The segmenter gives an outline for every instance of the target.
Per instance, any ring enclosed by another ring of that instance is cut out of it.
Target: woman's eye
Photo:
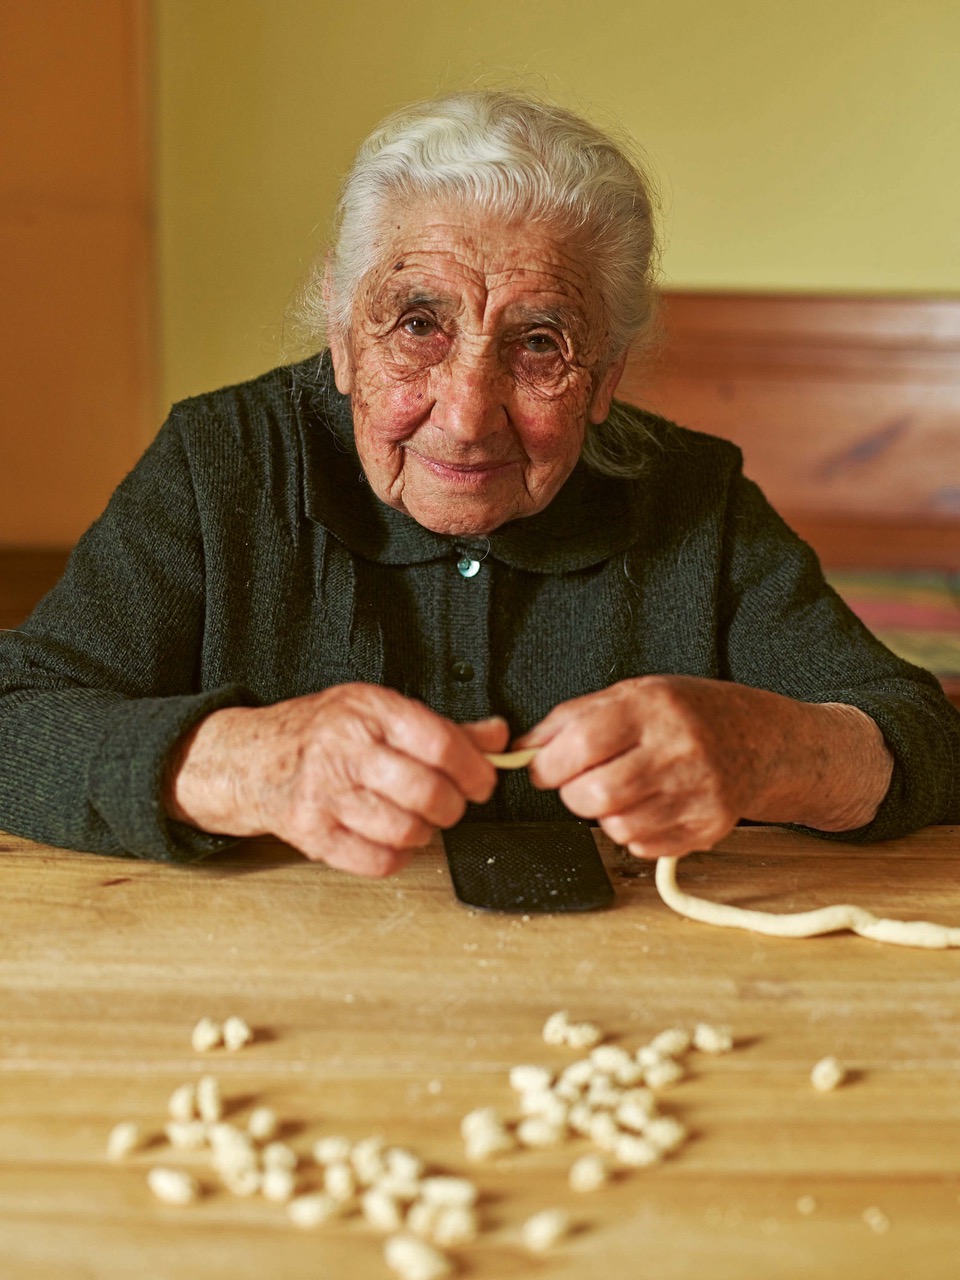
[[[549,335],[544,333],[536,333],[525,336],[524,343],[528,349],[536,354],[552,354],[558,350],[558,345],[555,339]]]
[[[402,327],[406,332],[415,337],[426,337],[431,335],[435,329],[435,325],[433,321],[426,317],[422,316],[411,316],[402,321]]]

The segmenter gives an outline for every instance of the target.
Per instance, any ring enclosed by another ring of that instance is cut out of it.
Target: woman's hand
[[[649,676],[629,680],[558,706],[514,746],[541,748],[529,769],[532,782],[540,788],[555,788],[572,813],[598,822],[611,839],[642,857],[677,856],[714,846],[742,818],[771,822],[797,822],[824,830],[849,830],[871,821],[889,785],[893,762],[875,722],[859,709],[840,704],[810,704],[729,682],[682,676]]]
[[[508,737],[506,723],[500,719],[458,726],[392,690],[366,684],[346,684],[263,708],[229,708],[211,714],[186,737],[171,767],[166,806],[171,817],[211,832],[241,836],[274,834],[311,858],[357,874],[379,878],[404,867],[412,851],[427,844],[438,828],[450,827],[461,819],[468,801],[486,802],[495,787],[496,773],[481,752],[502,750]]]

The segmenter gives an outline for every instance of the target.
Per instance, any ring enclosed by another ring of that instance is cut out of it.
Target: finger
[[[400,703],[391,705],[385,720],[385,729],[388,743],[407,755],[439,769],[454,783],[465,798],[481,803],[489,799],[496,784],[496,772],[462,727],[439,716],[424,705],[404,698]]]
[[[604,701],[590,702],[584,698],[582,707],[576,715],[568,717],[546,744],[542,746],[530,768],[531,781],[540,789],[559,789],[584,772],[602,765],[636,746],[636,731],[629,718]],[[529,735],[523,742],[524,746],[535,746]]]
[[[681,856],[693,851],[710,849],[731,830],[736,822],[718,815],[709,820],[690,820],[675,815],[671,818],[668,806],[660,813],[652,812],[649,805],[625,814],[611,815],[600,820],[600,826],[614,842],[640,857]]]
[[[322,861],[332,868],[366,878],[378,879],[397,873],[407,866],[411,857],[410,851],[390,848],[370,842],[344,829],[331,831],[321,842],[300,849],[311,861]]]
[[[694,840],[681,827],[655,838],[631,842],[624,846],[632,856],[646,860],[655,860],[661,857],[683,857],[697,851],[709,851],[717,841]]]
[[[622,753],[596,767],[590,768],[563,784],[560,789],[561,799],[572,812],[581,817],[598,819],[608,814],[617,814],[633,809],[651,799],[660,789],[661,769],[650,762],[639,747]]]
[[[364,788],[403,810],[417,816],[434,828],[452,826],[462,818],[466,805],[465,798],[459,789],[444,772],[387,746],[376,746],[365,753],[357,769],[357,782]]]
[[[515,749],[539,748],[545,746],[570,720],[575,719],[580,715],[585,705],[599,695],[589,694],[558,704],[540,722],[518,738],[513,744]]]
[[[429,843],[436,828],[415,813],[397,805],[391,800],[361,787],[339,794],[333,805],[334,814],[348,831],[372,843],[396,849],[422,848]]]
[[[504,751],[509,741],[509,728],[506,720],[502,717],[497,716],[480,721],[462,723],[460,727],[470,740],[473,745],[482,753]]]

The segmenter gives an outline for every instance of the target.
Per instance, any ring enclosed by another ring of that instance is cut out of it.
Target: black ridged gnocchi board
[[[537,823],[463,823],[443,833],[443,843],[456,896],[464,904],[485,910],[520,914],[579,912],[605,908],[615,899],[615,892],[588,824],[573,820]]]

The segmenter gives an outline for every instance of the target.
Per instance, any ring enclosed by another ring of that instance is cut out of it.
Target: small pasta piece
[[[257,1142],[267,1142],[275,1137],[279,1127],[277,1115],[270,1107],[258,1107],[251,1112],[248,1122],[248,1132]]]
[[[862,1217],[867,1226],[877,1234],[885,1234],[890,1228],[890,1221],[886,1214],[877,1206],[870,1206],[863,1211]]]
[[[630,1088],[642,1083],[645,1069],[633,1058],[629,1058],[626,1062],[621,1064],[614,1073],[613,1079],[616,1084],[625,1088]]]
[[[221,1178],[226,1189],[236,1196],[245,1198],[253,1195],[261,1190],[264,1180],[264,1175],[254,1166],[246,1167],[229,1167],[221,1172]]]
[[[254,1039],[254,1032],[243,1018],[235,1015],[227,1018],[223,1025],[222,1032],[223,1042],[228,1051],[236,1051],[243,1047]]]
[[[678,1028],[670,1028],[658,1033],[650,1043],[650,1047],[666,1056],[678,1057],[684,1054],[690,1049],[693,1037],[689,1030]]]
[[[377,1185],[366,1189],[361,1198],[361,1212],[366,1221],[375,1229],[386,1232],[398,1231],[403,1222],[403,1215],[397,1201]]]
[[[619,1104],[622,1098],[623,1090],[612,1082],[609,1076],[599,1072],[591,1081],[585,1095],[585,1100],[590,1107],[601,1109],[615,1109]]]
[[[249,1133],[227,1122],[219,1122],[209,1126],[207,1130],[209,1142],[215,1151],[225,1150],[242,1151],[253,1156],[254,1152],[253,1140]]]
[[[438,1218],[444,1211],[444,1207],[436,1204],[432,1204],[421,1200],[413,1204],[408,1211],[405,1223],[406,1227],[419,1236],[426,1239],[432,1239],[435,1225]]]
[[[568,1125],[573,1132],[582,1136],[589,1136],[590,1128],[596,1113],[586,1102],[581,1101],[571,1106],[568,1116]]]
[[[386,1150],[383,1157],[387,1175],[403,1180],[418,1181],[423,1175],[425,1166],[423,1159],[413,1152],[401,1147],[394,1147]]]
[[[424,1240],[412,1235],[398,1234],[389,1238],[385,1243],[384,1254],[387,1265],[403,1280],[443,1280],[452,1274],[453,1268],[451,1260]]]
[[[571,1226],[569,1215],[563,1209],[551,1208],[540,1212],[528,1219],[521,1228],[521,1236],[523,1243],[528,1250],[535,1252],[544,1252],[554,1246],[569,1233]]]
[[[566,1125],[569,1108],[567,1104],[550,1090],[521,1094],[519,1101],[519,1109],[523,1115],[539,1117],[558,1125]]]
[[[522,1094],[548,1091],[553,1081],[553,1075],[551,1071],[543,1066],[527,1064],[521,1064],[511,1068],[509,1074],[509,1082],[514,1091]]]
[[[622,1132],[611,1113],[604,1111],[593,1113],[588,1129],[587,1135],[597,1146],[606,1151],[613,1150]]]
[[[432,1242],[442,1248],[455,1248],[471,1243],[476,1240],[479,1234],[479,1223],[475,1209],[465,1206],[431,1206],[437,1210],[432,1230]]]
[[[352,1145],[348,1138],[340,1136],[333,1135],[319,1138],[315,1143],[313,1149],[313,1156],[316,1162],[323,1165],[348,1161]]]
[[[583,1090],[581,1086],[572,1081],[560,1079],[553,1087],[551,1091],[553,1096],[569,1105],[572,1105],[581,1100]]]
[[[543,1116],[535,1115],[526,1117],[517,1125],[516,1136],[521,1145],[528,1147],[542,1148],[557,1145],[567,1137],[567,1127],[566,1123],[559,1124]]]
[[[677,1150],[687,1140],[688,1134],[684,1125],[675,1116],[654,1116],[648,1122],[644,1130],[645,1139],[664,1154],[670,1154]]]
[[[107,1146],[107,1158],[112,1161],[120,1161],[132,1152],[140,1143],[140,1127],[134,1122],[128,1121],[119,1123],[112,1129],[108,1137]]]
[[[684,1067],[673,1058],[664,1058],[643,1069],[643,1077],[645,1084],[651,1089],[662,1089],[673,1085],[684,1077]]]
[[[546,1044],[558,1047],[567,1044],[567,1035],[570,1027],[569,1014],[565,1011],[558,1011],[549,1016],[543,1028],[542,1037]]]
[[[208,1017],[203,1017],[194,1027],[191,1036],[191,1043],[194,1050],[199,1053],[208,1052],[222,1043],[223,1031],[222,1026]]]
[[[669,1059],[669,1055],[656,1048],[651,1044],[647,1044],[638,1049],[635,1055],[635,1060],[643,1070]]]
[[[295,1190],[295,1173],[288,1169],[276,1166],[265,1168],[262,1177],[261,1189],[265,1198],[274,1202],[286,1203],[293,1197]]]
[[[346,1203],[353,1199],[357,1192],[357,1180],[353,1167],[345,1162],[335,1162],[326,1166],[324,1176],[324,1185],[326,1193],[339,1202]]]
[[[465,1140],[474,1132],[494,1126],[502,1127],[502,1119],[496,1108],[489,1106],[476,1109],[464,1115],[461,1121],[460,1128],[461,1134]]]
[[[568,1026],[564,1043],[569,1047],[579,1050],[589,1049],[598,1044],[603,1039],[603,1033],[599,1027],[589,1022],[582,1022]]]
[[[595,1065],[589,1057],[576,1060],[561,1071],[560,1079],[561,1083],[567,1083],[581,1090],[587,1087],[596,1070]]]
[[[399,1201],[408,1204],[417,1199],[420,1193],[420,1179],[405,1177],[388,1171],[372,1186]]]
[[[297,1226],[303,1229],[315,1228],[338,1216],[341,1211],[341,1204],[328,1195],[321,1193],[311,1193],[294,1198],[287,1203],[286,1209],[288,1217]]]
[[[645,1137],[632,1134],[620,1134],[613,1145],[613,1154],[618,1163],[628,1168],[646,1168],[658,1164],[662,1157],[660,1149]]]
[[[732,1050],[734,1043],[732,1031],[729,1027],[700,1023],[694,1029],[692,1041],[694,1047],[699,1051],[714,1055],[728,1052]]]
[[[504,1125],[500,1124],[474,1130],[470,1133],[465,1142],[465,1154],[470,1161],[479,1162],[515,1150],[517,1143],[515,1137]]]
[[[647,1128],[654,1114],[654,1109],[645,1102],[631,1099],[623,1099],[615,1112],[615,1117],[617,1124],[626,1129],[636,1132],[642,1132]]]
[[[292,1171],[297,1168],[299,1161],[297,1153],[286,1143],[274,1141],[265,1146],[261,1152],[261,1158],[266,1168],[282,1168]]]
[[[366,1186],[373,1185],[385,1172],[383,1139],[379,1137],[370,1137],[357,1142],[353,1147],[350,1154],[350,1160],[359,1182]]]
[[[608,1176],[606,1163],[601,1156],[595,1153],[587,1153],[576,1160],[569,1170],[569,1182],[572,1189],[577,1192],[586,1193],[596,1190],[607,1182]]]
[[[253,1150],[236,1145],[228,1145],[213,1149],[212,1163],[224,1181],[238,1178],[251,1172],[258,1172],[258,1163],[256,1154]]]
[[[167,1123],[164,1130],[168,1140],[173,1147],[184,1150],[197,1150],[203,1147],[208,1140],[209,1135],[208,1126],[201,1120],[173,1121]]]
[[[190,1175],[182,1170],[165,1167],[155,1167],[148,1172],[147,1179],[148,1185],[156,1198],[168,1204],[181,1206],[195,1201],[199,1196],[199,1185]]]
[[[822,1092],[831,1091],[839,1086],[845,1080],[847,1073],[846,1069],[835,1057],[829,1056],[817,1062],[812,1069],[810,1079],[815,1090]]]
[[[168,1113],[172,1120],[185,1123],[194,1120],[197,1114],[197,1106],[196,1085],[192,1082],[188,1082],[175,1089],[168,1102]]]
[[[623,1067],[633,1065],[633,1060],[630,1054],[620,1046],[607,1044],[600,1044],[593,1049],[589,1056],[597,1071],[604,1073],[607,1077],[615,1077],[618,1070]]]
[[[222,1098],[219,1083],[215,1077],[207,1075],[200,1078],[196,1087],[196,1104],[201,1119],[210,1125],[221,1121],[223,1111]]]
[[[421,1198],[426,1203],[447,1207],[472,1207],[476,1202],[478,1194],[476,1186],[468,1179],[446,1175],[433,1175],[423,1179],[421,1186]]]

